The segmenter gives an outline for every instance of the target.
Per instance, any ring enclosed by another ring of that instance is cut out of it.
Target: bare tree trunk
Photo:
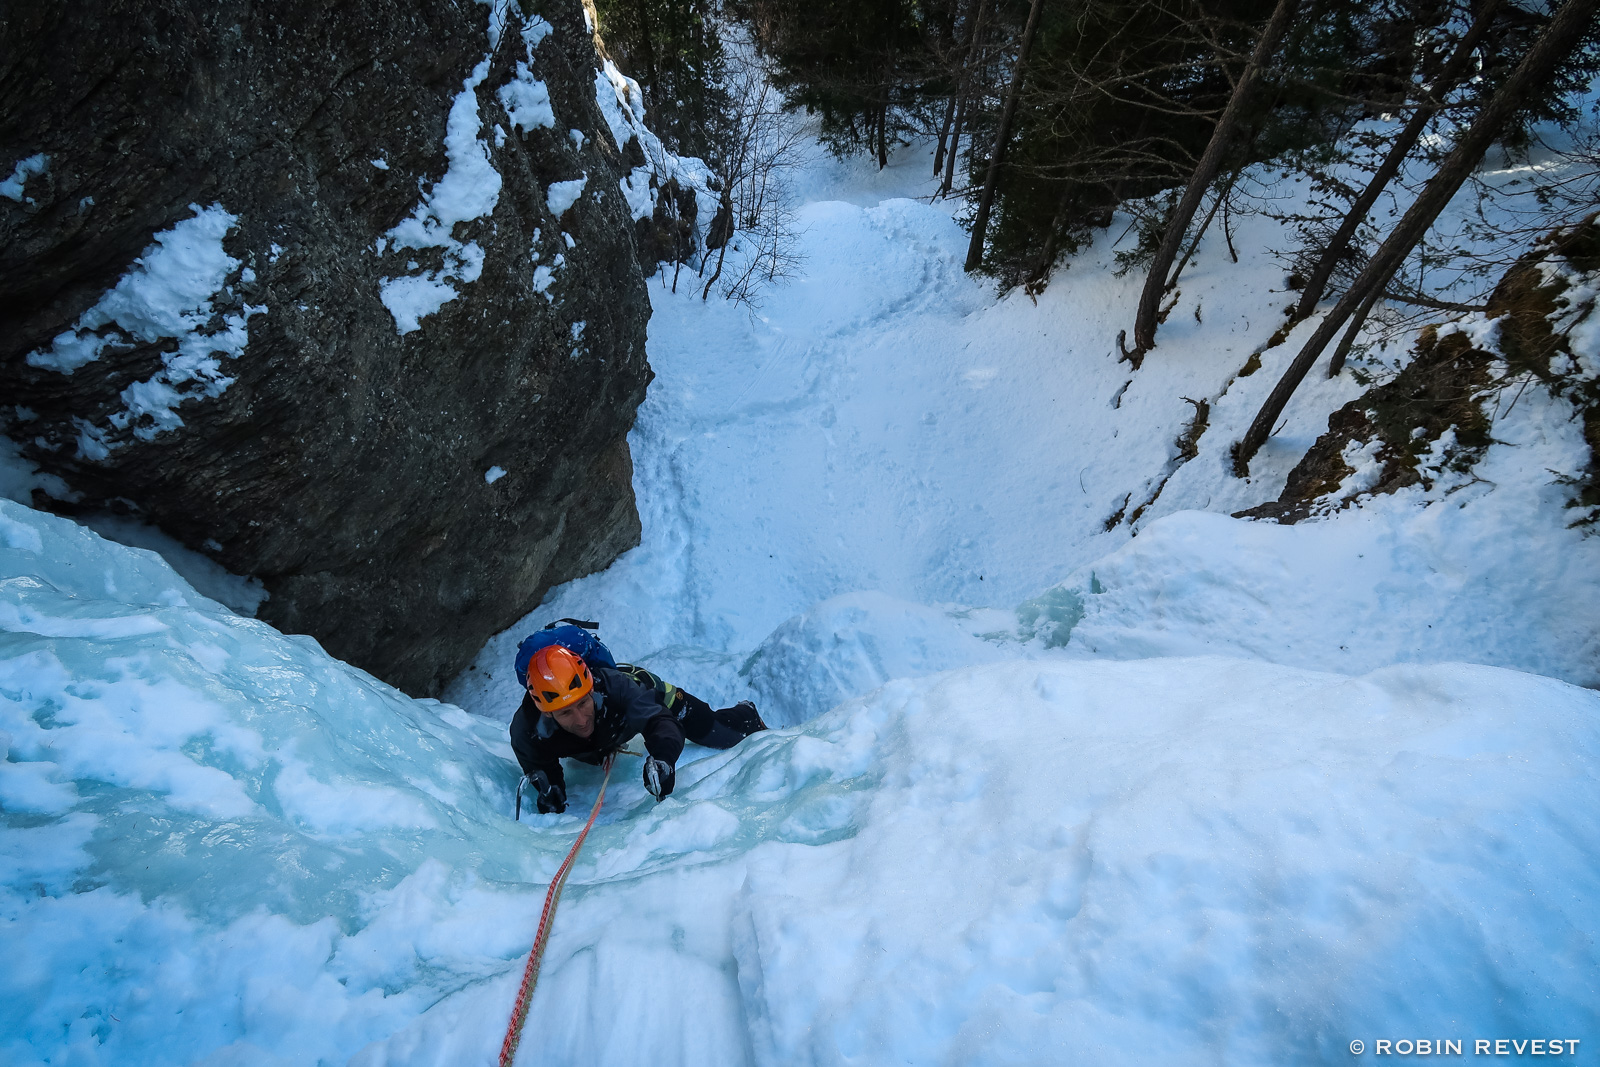
[[[1253,51],[1180,200],[1149,270],[1138,308],[1134,329],[1134,349],[1126,355],[1137,367],[1144,353],[1154,347],[1160,301],[1166,287],[1168,276],[1188,226],[1221,166],[1231,144],[1242,113],[1262,70],[1271,58],[1288,27],[1299,0],[1279,0]]]
[[[1199,243],[1223,204],[1231,194],[1231,190],[1240,172],[1236,171],[1218,189],[1213,205],[1193,236],[1183,255],[1172,272],[1166,288],[1168,290],[1175,286],[1187,264],[1197,249]]]
[[[1558,66],[1565,61],[1588,33],[1600,0],[1566,0],[1514,71],[1475,118],[1444,162],[1353,284],[1324,319],[1272,391],[1234,451],[1235,473],[1245,475],[1250,461],[1268,437],[1291,396],[1330,339],[1376,289],[1382,289],[1457,192],[1513,114],[1546,85]]]
[[[1329,378],[1336,377],[1342,369],[1357,336],[1376,302],[1384,293],[1384,287],[1374,287],[1352,316],[1349,325],[1330,362],[1328,373]]]
[[[1358,199],[1354,202],[1309,275],[1294,313],[1295,321],[1305,319],[1314,311],[1333,272],[1359,227],[1390,181],[1396,176],[1426,127],[1440,109],[1444,98],[1459,83],[1476,48],[1487,32],[1499,5],[1499,0],[1488,0],[1458,45],[1429,95],[1431,99],[1421,104],[1393,143],[1390,150]]]
[[[998,175],[1024,77],[1025,66],[1039,18],[1043,0],[1032,0],[1029,17],[1024,31],[995,142],[995,146],[988,164],[984,186],[981,192],[965,266],[966,271],[972,271],[981,264],[987,225],[993,202]]]
[[[936,177],[945,169],[946,147],[953,153],[956,138],[951,137],[957,124],[958,102],[962,95],[973,34],[973,22],[974,10],[983,0],[969,0],[964,6],[966,17],[964,29],[965,39],[953,55],[953,81],[943,120],[941,124],[932,174]],[[947,39],[953,36],[954,26],[949,26],[944,35]]]
[[[962,129],[965,121],[967,101],[964,95],[959,98],[949,148],[944,161],[944,172],[937,195],[942,196],[949,193],[953,184],[953,175],[957,157]]]
[[[1229,200],[1223,199],[1223,231],[1232,262],[1238,264],[1239,256],[1231,238]]]
[[[963,67],[958,89],[958,102],[950,146],[945,161],[944,175],[938,195],[942,196],[949,193],[953,185],[953,178],[960,138],[970,112],[972,85],[975,73],[981,69],[985,51],[981,38],[988,7],[988,0],[977,0],[976,12],[969,26],[963,57]]]
[[[877,123],[877,132],[878,136],[877,149],[878,164],[881,171],[887,164],[887,118],[888,104],[879,107]]]
[[[729,237],[720,247],[719,253],[714,273],[706,283],[702,293],[702,302],[707,301],[710,290],[722,273],[727,248],[732,240],[731,233]]]
[[[702,302],[708,299],[710,289],[721,275],[728,245],[732,242],[736,227],[735,209],[732,200],[732,176],[738,172],[733,170],[729,176],[724,178],[724,187],[717,217],[721,216],[724,210],[728,213],[728,232],[724,235],[718,250],[718,257],[713,275],[706,283],[702,293]],[[741,147],[739,154],[740,160],[738,166],[743,166],[744,149]],[[702,270],[704,265],[704,258],[702,258]]]
[[[970,11],[973,0],[949,0],[946,9],[949,18],[941,23],[939,44],[942,56],[948,59],[953,80],[947,104],[939,129],[935,158],[933,164],[932,175],[937,177],[943,169],[943,162],[956,108],[961,72],[960,52],[954,43],[955,23],[959,16],[958,8]]]
[[[937,177],[944,168],[944,159],[946,151],[946,145],[951,133],[956,107],[956,94],[952,93],[948,101],[944,116],[940,126],[932,172]]]

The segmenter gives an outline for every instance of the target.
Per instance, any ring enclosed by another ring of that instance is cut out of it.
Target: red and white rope
[[[532,993],[536,983],[551,924],[560,896],[578,853],[595,821],[604,799],[614,757],[607,757],[604,766],[605,772],[596,801],[587,822],[549,886],[535,939],[529,955],[498,1061],[499,1067],[511,1067],[527,1016]]]

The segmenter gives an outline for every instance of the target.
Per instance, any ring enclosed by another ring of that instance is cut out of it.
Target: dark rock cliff
[[[618,184],[629,171],[597,102],[595,47],[578,0],[492,6],[460,0],[377,0],[345,6],[302,0],[117,0],[99,5],[8,4],[0,25],[0,416],[29,459],[71,485],[74,499],[39,502],[58,509],[109,507],[132,512],[269,589],[260,616],[415,694],[434,693],[495,633],[532,608],[551,585],[602,567],[639,539],[626,437],[650,376],[643,349],[649,305],[635,249],[634,218]]]

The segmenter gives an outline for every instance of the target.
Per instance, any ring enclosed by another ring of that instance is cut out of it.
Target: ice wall
[[[1509,670],[1459,665],[1393,667],[1357,678],[1220,657],[1084,663],[1057,652],[890,683],[876,692],[719,754],[689,749],[672,799],[653,804],[626,758],[564,900],[519,1062],[751,1064],[1309,1061],[1342,1057],[1352,1037],[1591,1033],[1596,1023],[1600,816],[1600,694]],[[110,543],[71,523],[0,500],[0,918],[10,959],[0,974],[0,1058],[11,1064],[444,1065],[493,1060],[546,882],[581,823],[578,814],[509,820],[512,769],[498,722],[402,695],[321,652],[199,597],[154,555]],[[877,660],[846,659],[852,674],[919,664],[937,620],[868,599],[825,606],[774,646],[766,670],[802,699],[839,683],[779,653],[813,644],[829,619],[878,619]],[[599,774],[580,768],[569,780],[583,809]]]
[[[472,871],[475,878],[521,880],[540,871],[541,845],[506,819],[513,775],[499,732],[446,705],[415,701],[328,656],[308,637],[288,637],[195,594],[156,554],[113,544],[70,522],[0,500],[0,786],[3,919],[12,956],[0,980],[0,1058],[12,1063],[57,1062],[70,1050],[82,1063],[186,1063],[240,1039],[298,1063],[338,1061],[434,999],[409,981],[376,971],[348,936],[371,924],[375,897],[427,861]],[[427,985],[461,980],[432,971]]]

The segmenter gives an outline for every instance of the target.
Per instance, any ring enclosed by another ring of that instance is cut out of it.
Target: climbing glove
[[[563,813],[566,807],[566,793],[563,786],[551,782],[544,771],[539,770],[528,776],[537,794],[537,807],[540,814]]]
[[[675,783],[675,770],[673,765],[652,757],[647,756],[644,761],[643,770],[643,778],[646,790],[659,802],[672,793]]]

